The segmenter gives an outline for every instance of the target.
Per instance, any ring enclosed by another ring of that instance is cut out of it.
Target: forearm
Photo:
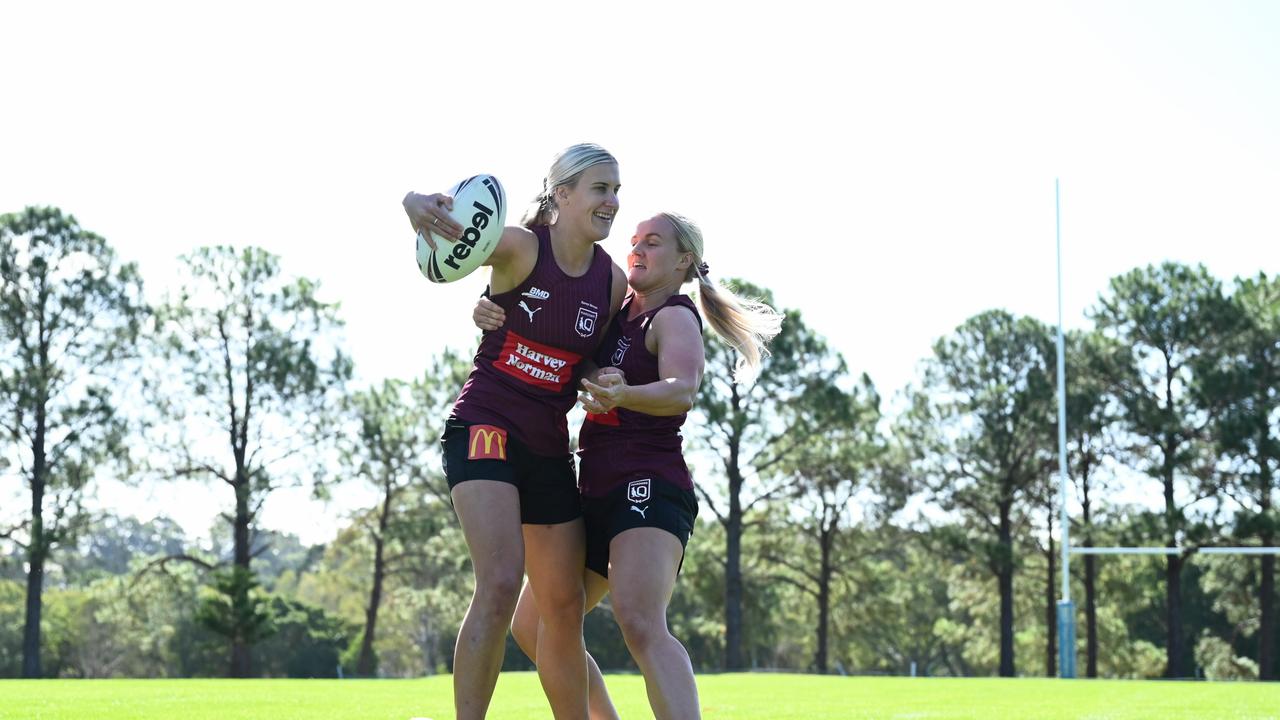
[[[656,416],[671,416],[686,413],[692,408],[697,386],[692,381],[675,378],[670,378],[639,386],[626,386],[619,395],[617,406],[633,411]]]

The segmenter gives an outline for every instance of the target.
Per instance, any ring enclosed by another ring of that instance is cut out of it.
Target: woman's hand
[[[491,331],[498,330],[505,321],[505,312],[501,307],[482,295],[473,311],[473,322],[480,329],[484,331]]]
[[[595,372],[588,375],[589,379],[598,384],[601,382],[599,378],[609,375],[615,375],[625,383],[625,374],[623,370],[617,367],[611,366],[607,366],[602,368],[598,368]]]
[[[452,241],[461,239],[463,227],[447,214],[453,209],[453,198],[443,194],[422,195],[411,191],[403,200],[403,206],[414,230],[421,233],[427,243],[433,250],[437,247],[432,232]]]
[[[596,374],[596,383],[584,378],[581,382],[583,392],[579,397],[580,401],[585,409],[591,414],[605,414],[622,404],[628,388],[624,376],[621,371],[616,368],[603,368]]]

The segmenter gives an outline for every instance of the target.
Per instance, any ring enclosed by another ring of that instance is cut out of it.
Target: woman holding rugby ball
[[[680,429],[695,400],[705,366],[701,319],[693,301],[679,291],[684,283],[698,281],[700,307],[714,331],[740,354],[735,380],[749,381],[758,369],[768,343],[780,330],[782,317],[769,306],[745,300],[709,280],[701,232],[690,220],[664,212],[641,223],[632,239],[627,265],[631,291],[594,357],[601,370],[594,381],[583,379],[581,400],[588,413],[579,437],[579,476],[587,538],[585,584],[589,609],[611,592],[613,610],[630,651],[644,675],[651,708],[657,718],[692,718],[701,716],[689,653],[667,628],[666,612],[697,511],[697,500],[683,455]],[[512,630],[518,642],[531,658],[542,657],[537,611],[527,590],[521,597]],[[483,330],[503,321],[502,309],[482,299],[473,317]],[[592,708],[608,705],[596,696],[604,685],[592,661]]]
[[[484,717],[502,664],[506,635],[526,571],[541,624],[535,652],[549,661],[538,665],[540,679],[556,718],[587,718],[587,659],[582,637],[584,548],[581,509],[570,451],[566,414],[575,402],[575,373],[581,374],[580,362],[593,354],[611,317],[620,307],[626,287],[625,274],[596,243],[608,236],[618,205],[619,175],[616,160],[600,146],[582,143],[562,151],[554,160],[536,202],[518,227],[505,227],[496,247],[484,264],[491,266],[490,296],[511,318],[484,335],[471,373],[455,403],[441,440],[447,481],[473,565],[476,589],[456,640],[453,671],[455,705],[458,719]],[[452,197],[409,193],[402,203],[414,229],[430,240],[429,230],[455,241],[464,229],[450,217]]]

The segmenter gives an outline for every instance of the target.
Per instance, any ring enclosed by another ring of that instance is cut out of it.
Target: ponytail
[[[708,277],[709,267],[702,259],[704,245],[700,229],[689,219],[673,213],[661,213],[675,228],[679,251],[694,254],[694,262],[686,273],[685,282],[696,280],[699,284],[698,300],[703,314],[714,332],[739,354],[734,373],[735,382],[747,384],[755,381],[763,360],[769,353],[768,344],[780,331],[784,316],[765,303],[739,296],[730,289],[714,282]]]
[[[546,188],[546,181],[544,178],[544,188],[529,205],[519,223],[530,230],[539,225],[549,225],[553,222],[556,209],[551,191]]]

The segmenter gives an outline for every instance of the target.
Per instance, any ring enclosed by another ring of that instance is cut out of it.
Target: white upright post
[[[1055,177],[1055,227],[1057,258],[1058,321],[1057,330],[1058,443],[1059,447],[1061,555],[1062,574],[1061,579],[1061,597],[1058,610],[1059,677],[1064,678],[1076,678],[1075,625],[1074,607],[1070,597],[1069,569],[1070,547],[1066,434],[1065,347],[1063,326],[1060,213],[1060,199],[1059,182]]]

